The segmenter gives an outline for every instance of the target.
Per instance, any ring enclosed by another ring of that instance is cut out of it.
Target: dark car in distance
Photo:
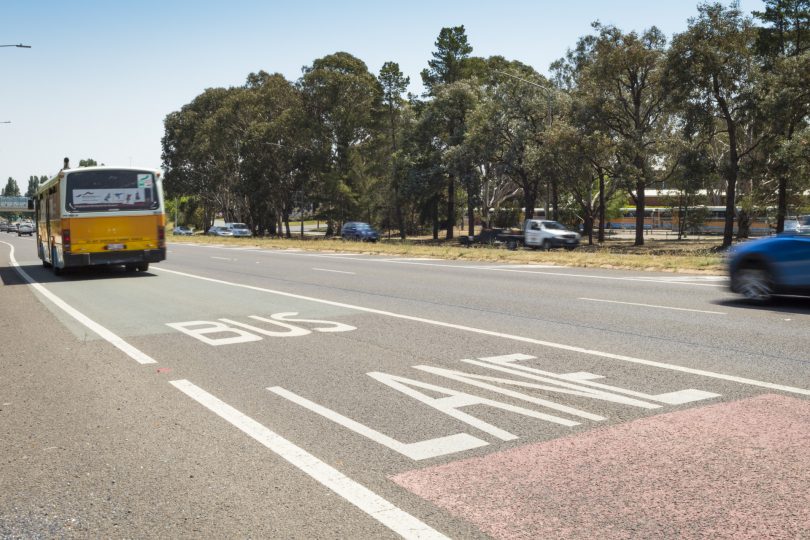
[[[341,237],[345,240],[350,240],[372,242],[377,242],[379,239],[379,233],[370,225],[368,223],[351,221],[344,224],[341,230]]]
[[[742,294],[749,301],[759,303],[767,302],[775,295],[810,295],[810,232],[786,232],[771,237],[745,242],[732,249],[727,259],[731,291]]]

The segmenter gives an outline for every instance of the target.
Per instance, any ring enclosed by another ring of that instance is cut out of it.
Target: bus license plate
[[[124,244],[108,244],[107,246],[107,250],[122,250],[126,247],[125,246]]]

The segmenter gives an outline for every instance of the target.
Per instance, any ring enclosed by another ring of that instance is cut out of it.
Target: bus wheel
[[[130,264],[125,264],[125,268],[127,272],[135,272],[137,268],[137,265],[133,263],[128,263]]]
[[[149,263],[147,262],[143,262],[145,263],[139,263],[137,266],[137,270],[143,272],[147,271],[149,267]]]
[[[53,271],[56,276],[61,276],[63,273],[63,269],[58,267],[54,265],[53,267]]]

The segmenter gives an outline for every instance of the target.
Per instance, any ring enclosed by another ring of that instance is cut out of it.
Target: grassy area
[[[520,264],[551,264],[575,267],[606,268],[712,274],[723,274],[724,270],[722,255],[715,251],[721,239],[702,240],[646,239],[647,245],[638,247],[632,245],[632,240],[612,240],[601,246],[582,245],[574,251],[554,250],[548,252],[523,249],[512,251],[502,248],[479,247],[471,248],[462,247],[456,242],[434,242],[426,240],[384,240],[378,243],[362,243],[331,239],[224,238],[199,236],[189,237],[170,236],[168,241],[178,243],[210,243],[256,247],[270,249],[296,249],[318,251],[378,254],[393,256],[513,263]]]

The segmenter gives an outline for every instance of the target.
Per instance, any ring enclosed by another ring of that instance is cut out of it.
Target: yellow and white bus
[[[149,263],[166,260],[165,231],[165,213],[160,171],[147,169],[104,167],[85,167],[73,169],[65,169],[40,187],[35,196],[38,254],[44,266],[53,267],[55,274],[60,274],[63,269],[96,265],[125,265],[128,271],[147,271]]]

